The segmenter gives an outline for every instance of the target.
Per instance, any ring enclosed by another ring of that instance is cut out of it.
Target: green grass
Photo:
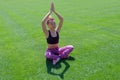
[[[120,58],[119,60],[120,54],[120,1],[118,0],[63,0],[53,0],[55,4],[56,11],[60,12],[64,18],[64,22],[63,27],[60,34],[60,46],[69,45],[67,44],[72,44],[75,48],[71,55],[75,59],[74,61],[64,60],[56,66],[49,65],[49,68],[52,67],[52,72],[59,74],[63,72],[63,79],[66,80],[120,80]],[[0,80],[63,80],[60,76],[47,73],[47,69],[46,60],[44,56],[44,53],[47,46],[44,35],[41,28],[41,20],[47,12],[48,12],[51,0],[0,0]],[[67,67],[66,71],[63,70]]]

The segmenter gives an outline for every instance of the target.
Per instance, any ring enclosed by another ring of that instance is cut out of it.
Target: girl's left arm
[[[56,12],[54,8],[54,4],[52,2],[51,7],[52,10],[58,18],[59,19],[59,23],[57,28],[57,32],[60,32],[61,28],[63,24],[63,18],[60,14]]]
[[[63,24],[63,17],[61,15],[54,11],[54,12],[57,16],[59,19],[59,23],[57,28],[57,32],[60,32],[61,28]]]

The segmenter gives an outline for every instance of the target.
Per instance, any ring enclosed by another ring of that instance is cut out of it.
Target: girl
[[[47,50],[46,51],[45,55],[47,59],[53,60],[53,64],[55,65],[60,59],[68,58],[70,53],[73,49],[73,46],[71,45],[65,46],[61,48],[60,49],[58,44],[59,42],[59,34],[63,23],[63,19],[61,15],[55,11],[54,6],[53,2],[52,4],[51,2],[51,9],[50,10],[43,19],[42,22],[42,27],[43,31],[45,34],[48,46]],[[52,12],[58,17],[59,21],[59,23],[57,27],[56,28],[56,24],[54,18],[51,17]],[[46,25],[47,25],[49,30],[47,30]]]

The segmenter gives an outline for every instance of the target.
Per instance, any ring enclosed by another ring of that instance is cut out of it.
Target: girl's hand
[[[54,13],[55,10],[54,7],[54,3],[52,1],[51,5],[51,9]]]

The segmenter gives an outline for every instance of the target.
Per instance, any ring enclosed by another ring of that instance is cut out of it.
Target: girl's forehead
[[[51,19],[48,20],[55,20],[51,18]]]
[[[56,21],[54,19],[50,19],[49,21]]]

